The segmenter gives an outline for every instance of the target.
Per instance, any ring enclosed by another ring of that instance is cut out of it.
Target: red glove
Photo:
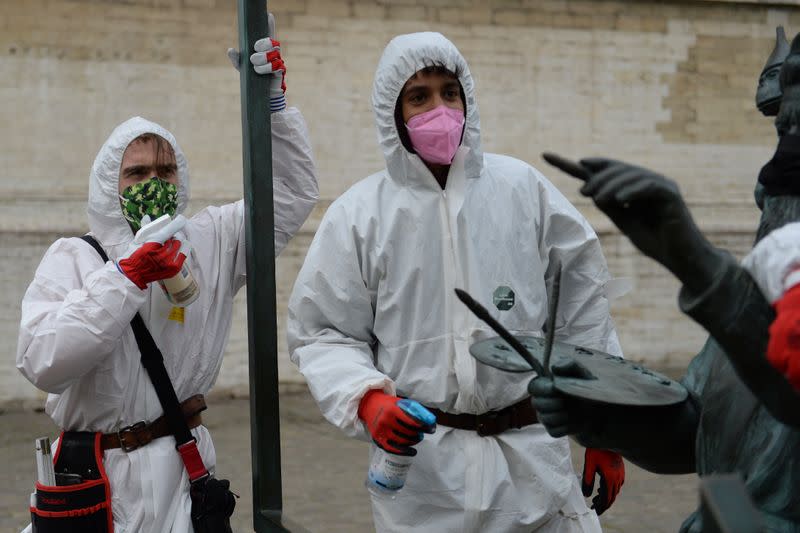
[[[591,448],[587,448],[585,452],[585,461],[582,479],[582,492],[585,497],[591,496],[594,486],[595,474],[599,472],[600,482],[598,493],[592,500],[592,507],[599,516],[612,505],[624,482],[625,474],[624,462],[619,454],[610,451]]]
[[[796,390],[800,391],[800,285],[795,285],[785,292],[783,296],[775,303],[776,317],[769,329],[770,336],[767,349],[767,359],[774,367],[784,375]]]
[[[141,289],[145,289],[148,283],[159,280],[171,278],[179,273],[186,257],[180,250],[181,242],[173,238],[168,240],[163,244],[156,242],[147,242],[137,249],[128,257],[120,260],[117,265],[119,270]]]
[[[410,416],[397,405],[401,398],[386,394],[379,390],[373,389],[366,393],[359,404],[358,416],[366,425],[376,445],[388,452],[398,455],[414,456],[418,452],[412,447],[421,441],[423,437],[423,432],[432,433],[434,429],[423,424]]]

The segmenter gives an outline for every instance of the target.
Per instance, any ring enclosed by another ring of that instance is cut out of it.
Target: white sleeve
[[[546,279],[548,290],[552,285],[555,265],[560,262],[562,269],[559,304],[557,315],[555,336],[557,340],[598,350],[622,357],[622,351],[610,313],[609,300],[606,293],[607,282],[610,278],[607,267],[597,235],[586,220],[568,200],[547,180],[542,177],[539,183],[540,205],[540,252],[547,262]]]
[[[316,204],[319,194],[314,159],[307,127],[302,115],[297,108],[290,108],[271,115],[272,139],[272,159],[274,218],[275,256],[280,253],[292,237],[300,228]]]
[[[244,200],[238,201],[220,206],[209,206],[195,214],[186,225],[184,231],[193,249],[191,268],[194,261],[199,261],[198,267],[204,269],[206,281],[212,288],[222,284],[229,288],[231,294],[235,294],[246,282],[246,261],[244,213]]]
[[[319,195],[314,160],[307,128],[302,115],[295,107],[271,114],[274,233],[274,252],[277,257],[304,222],[315,206]],[[222,206],[220,225],[223,234],[223,248],[229,251],[233,250],[235,255],[232,286],[235,294],[246,282],[245,212],[243,201]]]
[[[113,262],[103,263],[97,252],[81,239],[59,239],[46,252],[22,301],[16,365],[29,381],[42,390],[52,393],[61,393],[72,383],[100,364],[114,349],[133,317],[145,301],[146,292],[141,290],[119,271]]]
[[[356,414],[360,400],[369,389],[380,389],[389,394],[395,394],[394,382],[375,368],[373,350],[375,339],[373,333],[374,320],[373,303],[362,276],[358,251],[353,232],[335,202],[326,214],[313,240],[290,297],[288,315],[288,344],[291,359],[299,368],[326,419],[350,436],[363,436],[366,430]]]
[[[744,258],[742,265],[752,276],[768,301],[772,304],[779,299],[787,289],[800,282],[800,223],[791,223],[771,232],[759,242],[749,254]]]

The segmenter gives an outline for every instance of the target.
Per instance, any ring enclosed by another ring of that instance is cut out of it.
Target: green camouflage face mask
[[[141,227],[141,221],[144,215],[148,215],[154,220],[165,214],[174,215],[177,207],[177,186],[154,176],[148,180],[130,186],[123,190],[120,196],[120,200],[123,215],[135,234]]]

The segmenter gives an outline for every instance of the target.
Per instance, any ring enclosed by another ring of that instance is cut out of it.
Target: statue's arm
[[[548,377],[536,377],[530,383],[528,389],[539,415],[539,419],[551,436],[556,437],[571,435],[583,446],[615,451],[641,467],[657,473],[690,473],[695,471],[695,442],[699,419],[699,411],[695,399],[691,396],[679,404],[665,407],[618,406],[588,401],[565,395],[555,388],[553,379]],[[570,378],[576,363],[555,364],[551,367],[554,374]]]
[[[666,407],[614,407],[604,406],[601,413],[592,416],[598,422],[593,428],[575,435],[575,439],[583,446],[611,450],[621,454],[628,460],[648,471],[663,474],[682,474],[695,472],[695,443],[700,411],[691,397],[678,405]]]
[[[769,364],[765,354],[769,337],[769,326],[776,315],[749,273],[739,265],[731,255],[717,251],[708,255],[703,271],[707,273],[701,283],[684,284],[679,297],[680,308],[710,333],[725,352],[740,379],[765,406],[774,417],[785,424],[800,428],[800,394],[796,393],[784,376]]]

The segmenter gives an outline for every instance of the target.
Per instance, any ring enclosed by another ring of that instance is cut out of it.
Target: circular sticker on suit
[[[512,309],[515,303],[515,293],[509,286],[498,286],[493,293],[493,302],[497,309],[501,311],[506,311]]]

